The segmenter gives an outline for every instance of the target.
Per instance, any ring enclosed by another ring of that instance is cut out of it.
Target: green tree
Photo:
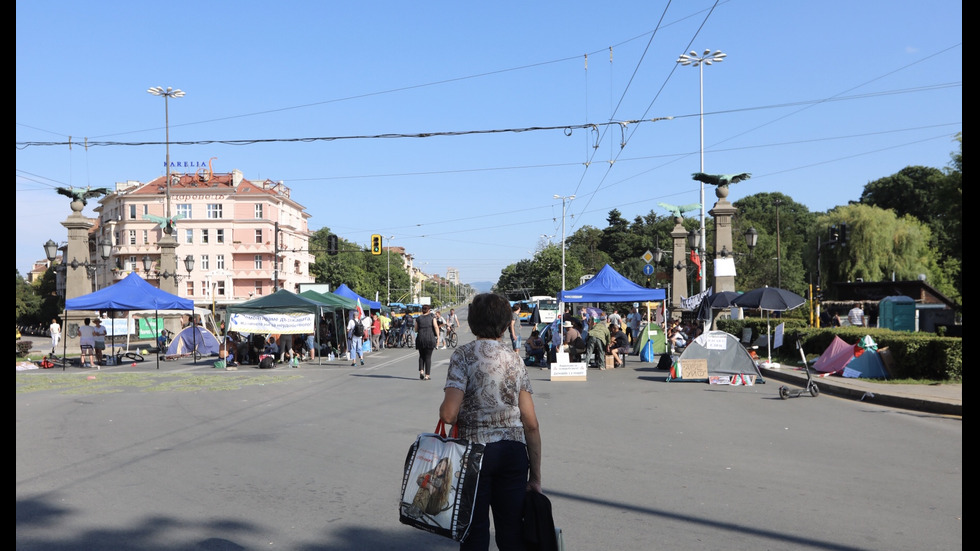
[[[41,323],[41,297],[38,296],[36,288],[25,280],[21,275],[18,270],[15,269],[16,276],[15,281],[15,311],[16,323],[19,325],[33,325]]]
[[[802,252],[806,250],[814,217],[805,206],[794,201],[787,195],[777,192],[764,192],[745,197],[733,204],[738,210],[732,222],[732,238],[735,251],[740,254],[736,256],[736,290],[749,290],[765,286],[780,287],[805,296],[809,282]],[[758,233],[758,243],[754,250],[750,250],[743,235],[753,226]],[[777,239],[777,220],[779,228]],[[777,241],[780,247],[777,253]]]
[[[894,278],[898,280],[914,280],[921,274],[927,274],[927,280],[934,283],[943,277],[936,262],[936,254],[930,245],[931,232],[928,226],[911,216],[898,216],[894,211],[862,204],[853,204],[838,207],[825,214],[817,216],[815,224],[825,235],[832,224],[847,223],[847,239],[845,244],[823,246],[820,252],[820,277],[823,287],[830,288],[830,283],[838,281],[880,281]],[[815,242],[810,249],[816,257]]]

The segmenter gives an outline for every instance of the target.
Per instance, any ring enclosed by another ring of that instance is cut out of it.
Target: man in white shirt
[[[52,351],[52,355],[56,354],[56,349],[61,337],[61,327],[58,322],[57,318],[53,318],[51,324],[49,328],[51,341]]]
[[[848,321],[851,326],[865,326],[864,311],[860,304],[858,304],[848,312]]]

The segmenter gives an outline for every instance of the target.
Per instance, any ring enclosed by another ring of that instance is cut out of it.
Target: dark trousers
[[[424,372],[426,376],[430,376],[431,366],[431,361],[433,350],[432,348],[418,348],[419,356],[419,370]]]
[[[595,359],[597,368],[604,369],[605,365],[605,352],[604,343],[601,339],[594,337],[589,337],[588,340],[585,357],[586,367],[589,367]]]
[[[460,544],[460,550],[488,550],[490,545],[490,520],[489,515],[492,510],[496,545],[499,550],[504,551],[525,549],[522,537],[522,525],[523,507],[529,470],[529,462],[526,445],[515,441],[505,440],[486,445],[482,465],[470,532],[465,541]]]

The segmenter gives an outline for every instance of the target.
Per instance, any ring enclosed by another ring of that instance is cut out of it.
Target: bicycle
[[[447,328],[447,333],[445,337],[445,345],[448,347],[456,348],[458,343],[458,338],[456,330],[451,326]]]

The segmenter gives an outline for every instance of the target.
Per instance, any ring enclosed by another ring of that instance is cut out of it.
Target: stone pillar
[[[728,258],[734,258],[734,250],[732,238],[732,218],[737,209],[727,200],[728,192],[728,185],[716,186],[716,196],[718,200],[708,213],[714,218],[715,230],[714,258],[720,258],[719,254],[723,249],[728,251]],[[715,275],[715,270],[711,269],[714,278],[713,293],[725,291],[735,291],[735,276],[721,276]]]
[[[92,292],[92,282],[85,265],[90,262],[88,240],[88,233],[94,224],[82,215],[83,205],[81,201],[71,201],[72,214],[61,224],[67,229],[68,237],[66,250],[63,261],[66,268],[65,277],[65,300],[72,299]],[[74,269],[71,265],[73,260],[77,263]]]
[[[688,293],[687,284],[687,246],[686,241],[688,233],[681,224],[682,218],[675,217],[675,226],[671,233],[673,244],[672,258],[675,262],[671,265],[670,270],[673,275],[672,281],[671,306],[671,317],[675,319],[679,319],[681,315],[680,309],[681,297]],[[677,270],[678,263],[682,266]]]
[[[168,235],[164,233],[158,241],[161,252],[160,263],[157,272],[161,274],[165,272],[173,274],[177,273],[178,265],[176,251],[178,244],[174,235]],[[160,289],[175,295],[179,295],[177,278],[173,277],[165,278],[161,276],[159,278],[159,285]]]

